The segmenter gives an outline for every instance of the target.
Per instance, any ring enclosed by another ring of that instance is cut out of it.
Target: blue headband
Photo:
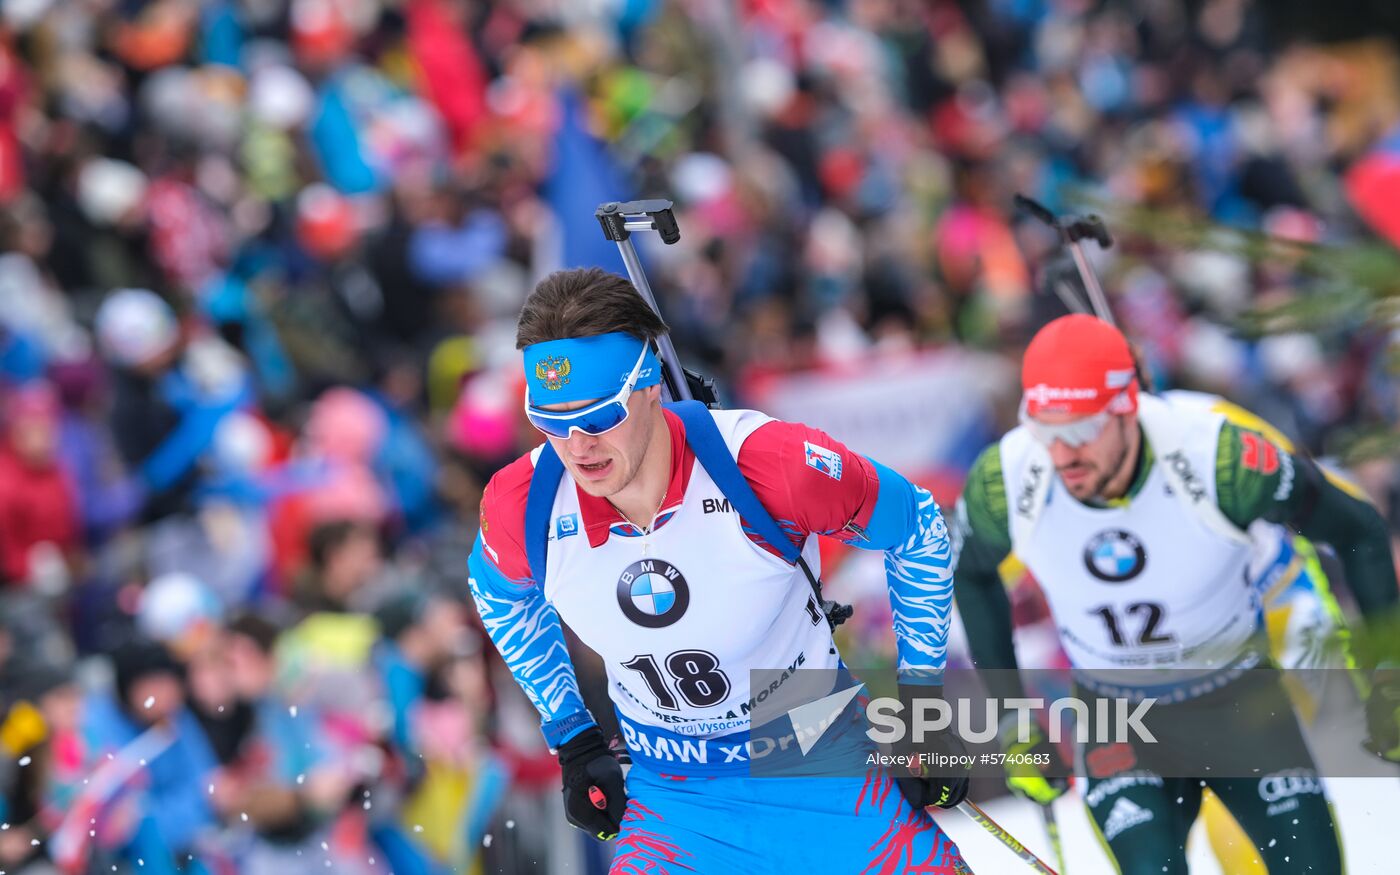
[[[568,338],[529,345],[524,350],[524,365],[530,404],[540,406],[550,404],[607,399],[616,395],[630,374],[641,352],[643,342],[623,331],[589,337]],[[655,385],[661,381],[660,365],[649,344],[634,389]]]

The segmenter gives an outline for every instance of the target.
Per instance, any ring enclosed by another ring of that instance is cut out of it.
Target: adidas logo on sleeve
[[[1129,828],[1154,820],[1154,814],[1150,811],[1141,807],[1127,798],[1119,798],[1111,809],[1103,829],[1105,839],[1111,841],[1117,836]]]

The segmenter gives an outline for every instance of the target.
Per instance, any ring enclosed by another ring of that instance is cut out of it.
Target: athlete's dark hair
[[[521,349],[532,344],[566,338],[585,337],[617,332],[625,332],[639,339],[652,340],[669,332],[669,327],[641,296],[627,278],[596,268],[559,270],[544,278],[526,300],[518,321],[516,346]]]

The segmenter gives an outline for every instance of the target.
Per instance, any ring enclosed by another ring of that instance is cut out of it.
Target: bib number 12
[[[1140,621],[1140,627],[1134,643],[1139,646],[1174,643],[1176,637],[1169,633],[1161,633],[1157,630],[1165,616],[1165,609],[1158,603],[1140,602],[1127,605],[1126,613]],[[1123,624],[1118,615],[1111,606],[1104,606],[1090,611],[1102,619],[1112,643],[1118,646],[1128,646],[1129,642],[1123,631]]]
[[[679,650],[663,659],[665,670],[681,699],[692,708],[705,708],[714,706],[726,698],[731,688],[730,681],[719,667],[717,658],[705,650]],[[659,708],[672,711],[681,709],[655,657],[649,654],[641,654],[622,664],[624,668],[638,672],[652,694],[656,697]]]

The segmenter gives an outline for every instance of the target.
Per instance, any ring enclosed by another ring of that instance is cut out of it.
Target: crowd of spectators
[[[1067,210],[1076,192],[1194,222],[1219,223],[1309,243],[1347,245],[1369,234],[1348,203],[1341,172],[1400,122],[1400,55],[1382,38],[1336,48],[1283,41],[1251,0],[739,0],[735,2],[476,0],[4,0],[0,27],[0,872],[440,873],[597,870],[607,852],[562,824],[556,771],[530,708],[483,642],[465,585],[483,483],[538,438],[523,421],[513,319],[534,281],[552,269],[611,254],[591,215],[599,200],[652,195],[675,199],[683,240],[672,248],[640,243],[685,357],[719,378],[731,403],[773,374],[855,366],[955,344],[1015,363],[1028,334],[1061,306],[1041,287],[1056,241],[1009,210],[1017,190]],[[1231,330],[1246,308],[1309,293],[1296,263],[1171,247],[1140,233],[1099,258],[1116,309],[1159,383],[1220,391],[1265,415],[1316,453],[1336,452],[1336,436],[1400,419],[1394,328],[1375,320],[1256,340]],[[1355,471],[1392,520],[1399,520],[1395,462],[1376,457]],[[867,621],[858,635],[890,635]]]

